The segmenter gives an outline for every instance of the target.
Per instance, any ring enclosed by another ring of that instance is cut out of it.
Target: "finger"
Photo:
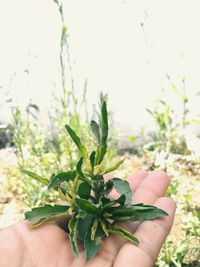
[[[140,203],[151,204],[155,202],[158,198],[164,195],[168,186],[170,181],[168,175],[164,172],[152,171],[154,172],[151,172],[141,181],[137,187],[135,192],[133,195],[133,202],[136,203]]]
[[[143,170],[141,170],[139,171],[134,174],[132,174],[128,176],[127,181],[128,181],[131,188],[132,192],[136,192],[135,191],[139,185],[148,174],[148,172]]]
[[[157,200],[154,204],[158,207],[166,211],[170,215],[168,216],[151,221],[146,221],[141,224],[138,228],[134,235],[138,238],[140,242],[138,246],[134,245],[130,242],[125,244],[120,251],[117,257],[115,262],[114,267],[126,266],[127,267],[131,266],[140,267],[144,267],[142,266],[149,267],[154,266],[159,252],[161,247],[167,236],[173,224],[176,206],[174,201],[170,198],[162,197]]]

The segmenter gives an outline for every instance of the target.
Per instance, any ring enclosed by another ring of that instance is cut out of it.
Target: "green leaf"
[[[77,218],[73,217],[70,220],[68,225],[69,231],[70,244],[73,252],[73,255],[77,257],[79,256],[79,252],[78,248],[77,237],[78,233],[77,232],[77,220],[78,222]]]
[[[86,260],[90,260],[92,258],[101,250],[102,244],[102,237],[106,236],[105,235],[100,226],[98,226],[97,231],[96,231],[94,240],[92,240],[91,235],[91,228],[89,228],[85,237],[84,244],[85,250],[85,254]]]
[[[107,228],[108,223],[109,222],[104,219],[103,219],[101,220],[100,221],[100,222],[102,229],[106,236],[109,236],[108,229],[107,230],[108,226]]]
[[[102,126],[101,131],[101,145],[102,147],[106,145],[107,145],[108,131],[108,119],[107,106],[105,100],[102,105],[101,112],[101,128]]]
[[[111,199],[108,199],[107,197],[107,200],[110,200],[106,202],[103,206],[104,210],[105,209],[112,206],[116,204],[124,205],[124,204],[126,200],[126,197],[123,193],[119,198],[115,200]],[[104,200],[104,203],[106,198],[102,199]]]
[[[101,175],[102,170],[103,162],[101,164],[97,165],[93,168],[93,174],[94,176]]]
[[[176,88],[175,84],[171,83],[172,89],[184,102],[187,102],[188,100],[189,99]]]
[[[151,220],[156,218],[159,217],[168,215],[166,212],[154,206],[148,205],[139,204],[135,204],[135,205],[120,207],[114,207],[106,208],[105,211],[111,214],[112,214],[111,219],[124,221],[129,220],[136,221]]]
[[[80,180],[87,181],[90,185],[90,181],[87,176],[83,173],[82,169],[83,161],[83,157],[81,157],[76,166],[76,170],[78,175],[78,178],[82,179]],[[88,164],[88,161],[90,160],[86,160],[86,166],[87,164],[89,165],[91,164]]]
[[[57,217],[64,216],[66,215],[69,208],[69,206],[57,205],[51,206],[53,205],[46,205],[42,207],[33,208],[32,211],[29,211],[25,213],[25,219],[29,221],[33,222],[32,226],[37,226],[45,222]]]
[[[88,199],[90,196],[91,189],[91,185],[89,184],[87,183],[89,182],[84,181],[86,182],[83,182],[79,185],[78,192],[79,197],[84,199]]]
[[[141,212],[142,210],[142,212],[146,210],[153,210],[154,208],[153,206],[149,206],[149,205],[146,206],[142,204],[137,204],[135,205],[119,207],[114,207],[106,208],[106,211],[113,214],[115,216],[128,216],[132,217],[137,211]]]
[[[39,175],[27,170],[23,170],[22,168],[21,172],[28,175],[29,176],[34,179],[45,185],[48,185],[49,181],[47,178],[44,178],[40,176]]]
[[[101,164],[103,160],[105,155],[106,155],[107,149],[107,145],[103,145],[105,146],[101,146],[97,154],[96,161],[96,165],[97,165]]]
[[[99,224],[98,218],[95,218],[93,222],[93,224],[91,228],[91,239],[94,240],[95,238],[96,233],[98,226],[98,222]]]
[[[61,183],[65,181],[67,182],[71,180],[75,180],[74,179],[76,176],[76,171],[70,171],[66,172],[63,172],[56,175],[52,177],[52,178],[49,183],[48,189],[55,188],[55,189],[59,187]]]
[[[86,214],[84,218],[79,218],[78,221],[77,227],[78,231],[78,235],[81,240],[84,240],[86,234],[91,224],[93,217],[94,216],[90,214]]]
[[[84,180],[85,178],[85,176],[83,172],[82,172],[83,158],[84,157],[81,157],[76,166],[76,170],[78,174],[79,177]]]
[[[96,203],[99,203],[99,201],[104,194],[104,179],[102,175],[98,175],[94,177],[94,184],[93,186],[94,196],[96,200]]]
[[[90,162],[93,169],[95,165],[95,159],[96,153],[97,152],[93,151],[90,156]]]
[[[104,174],[112,172],[118,169],[120,166],[124,161],[125,160],[121,160],[116,163],[116,164],[109,168],[104,171]]]
[[[159,217],[168,216],[168,215],[164,210],[154,207],[154,209],[150,210],[141,211],[137,211],[131,218],[130,220],[133,221],[137,221],[152,220]]]
[[[107,151],[107,147],[108,129],[108,117],[106,104],[105,100],[102,105],[101,112],[101,132],[100,136],[101,136],[100,146],[97,150],[96,152],[96,156],[95,165],[99,165],[102,162]]]
[[[100,129],[98,124],[99,123],[97,123],[93,120],[92,119],[90,126],[91,124],[92,131],[96,138],[99,145],[101,144],[101,142]]]
[[[111,179],[107,181],[105,185],[105,195],[110,193],[113,188],[114,183],[112,179]]]
[[[80,139],[76,134],[74,131],[74,130],[71,129],[69,125],[65,125],[66,128],[69,134],[76,145],[80,151],[82,155],[85,159],[88,159],[89,158],[88,153],[85,147],[82,143]]]
[[[90,214],[98,215],[100,211],[96,206],[87,200],[85,199],[77,198],[75,199],[77,206],[78,206],[80,210],[84,211]]]
[[[111,190],[113,186],[117,192],[121,195],[124,194],[126,197],[126,201],[128,205],[131,205],[132,201],[132,191],[130,187],[128,182],[125,180],[123,180],[119,178],[114,178],[110,180],[106,183],[106,189],[108,192],[108,187],[110,191]]]
[[[108,228],[108,232],[114,234],[121,236],[132,242],[134,244],[139,244],[139,240],[132,234],[124,229],[118,226],[113,226],[115,225],[111,226],[112,227]]]

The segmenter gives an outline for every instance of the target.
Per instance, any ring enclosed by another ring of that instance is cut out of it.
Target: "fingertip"
[[[161,197],[155,201],[154,205],[159,208],[162,209],[167,212],[170,217],[171,214],[171,216],[175,214],[176,208],[176,203],[172,198],[166,197]]]
[[[135,191],[138,186],[148,174],[148,172],[144,170],[139,170],[139,171],[135,173],[130,175],[127,177],[127,181],[128,181],[130,186],[133,192],[134,191]]]
[[[152,171],[148,173],[150,174],[148,175],[155,177],[154,179],[161,179],[165,181],[165,183],[169,185],[170,181],[170,178],[166,172],[162,171]]]

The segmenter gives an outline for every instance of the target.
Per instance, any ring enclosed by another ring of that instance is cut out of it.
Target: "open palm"
[[[154,265],[161,247],[169,232],[173,223],[175,211],[175,204],[173,200],[163,196],[169,184],[169,178],[164,172],[152,172],[148,173],[143,171],[137,173],[128,177],[129,182],[133,192],[133,203],[139,203],[152,204],[166,211],[170,215],[163,218],[160,218],[153,221],[146,221],[137,225],[129,222],[124,224],[139,240],[140,244],[137,246],[118,236],[111,236],[105,239],[101,251],[91,260],[87,262],[84,256],[84,252],[80,246],[81,252],[79,258],[75,258],[72,254],[68,237],[66,233],[61,227],[63,222],[49,222],[35,229],[30,229],[27,222],[21,222],[0,231],[0,266],[19,267],[92,267],[121,267],[125,266],[144,267],[149,267]]]

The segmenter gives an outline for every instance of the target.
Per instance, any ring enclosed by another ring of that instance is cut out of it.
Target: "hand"
[[[103,245],[102,249],[99,254],[87,263],[84,258],[84,251],[81,252],[79,258],[76,258],[72,255],[68,237],[64,230],[55,222],[48,222],[37,228],[31,230],[27,222],[21,222],[4,229],[0,231],[0,266],[11,267],[76,267],[103,267],[124,267],[149,267],[154,266],[161,247],[169,232],[173,223],[175,211],[175,204],[173,200],[163,196],[169,184],[169,178],[164,172],[151,172],[149,173],[141,171],[127,178],[133,191],[133,202],[137,203],[152,204],[166,211],[170,215],[151,221],[147,221],[143,222],[138,225],[128,222],[123,225],[133,232],[141,243],[137,246],[118,236],[111,236],[105,239]]]

